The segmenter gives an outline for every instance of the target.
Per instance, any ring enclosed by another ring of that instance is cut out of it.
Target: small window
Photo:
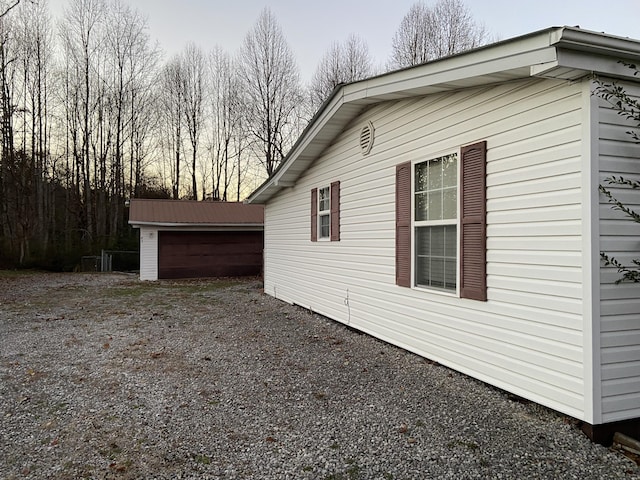
[[[318,225],[319,239],[330,239],[330,220],[331,214],[330,187],[329,186],[318,189]]]
[[[414,164],[414,252],[415,266],[414,285],[456,292],[457,287],[458,203],[457,195],[458,175],[457,154],[454,153]]]

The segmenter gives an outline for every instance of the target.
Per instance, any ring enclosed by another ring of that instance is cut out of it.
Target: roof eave
[[[572,80],[593,72],[615,70],[616,58],[638,59],[640,55],[640,41],[591,32],[572,27],[554,27],[420,65],[337,87],[332,95],[314,117],[275,173],[248,197],[247,203],[265,203],[282,189],[293,186],[299,177],[311,164],[334,140],[349,122],[355,118],[367,107],[376,103],[484,85],[537,76]],[[593,56],[598,56],[603,60],[593,69]]]
[[[226,229],[235,228],[264,228],[264,223],[198,223],[176,222],[165,222],[143,221],[130,220],[128,223],[134,228],[149,227],[178,228],[187,228],[191,229],[196,228],[228,228]]]
[[[624,58],[637,60],[640,55],[640,41],[626,37],[617,36],[603,33],[585,30],[574,27],[564,27],[552,33],[551,43],[554,47],[583,51],[595,54],[604,55],[622,59]]]

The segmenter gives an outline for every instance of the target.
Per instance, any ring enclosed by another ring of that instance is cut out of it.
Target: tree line
[[[138,241],[127,225],[126,199],[135,198],[175,198],[216,201],[239,201],[273,173],[304,127],[337,85],[356,81],[385,71],[410,66],[479,46],[487,41],[487,33],[473,18],[461,0],[440,0],[432,6],[419,2],[412,6],[392,39],[393,53],[385,66],[375,66],[365,41],[353,34],[345,42],[335,42],[324,54],[309,85],[303,85],[292,50],[274,14],[268,9],[263,10],[237,53],[215,47],[207,51],[193,43],[168,59],[149,35],[145,16],[120,0],[70,0],[59,19],[54,22],[45,0],[0,1],[0,140],[0,265],[71,268],[81,256],[101,249],[134,248]]]

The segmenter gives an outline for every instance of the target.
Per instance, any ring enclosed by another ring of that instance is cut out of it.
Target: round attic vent
[[[373,145],[374,139],[374,129],[373,125],[370,121],[362,127],[360,134],[360,145],[363,155],[369,154]]]

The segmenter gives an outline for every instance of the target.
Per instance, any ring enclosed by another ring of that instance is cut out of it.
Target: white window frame
[[[461,211],[460,206],[460,192],[461,158],[459,150],[454,151],[447,150],[428,155],[420,159],[413,160],[411,164],[411,288],[451,297],[460,297],[460,215]],[[416,166],[422,163],[438,159],[451,155],[456,155],[456,219],[434,220],[428,220],[416,221],[415,209],[416,197],[416,187],[415,182],[416,174]],[[420,227],[437,226],[443,225],[456,225],[456,286],[455,290],[417,284],[417,238],[416,229]]]
[[[331,186],[329,185],[318,188],[317,213],[317,241],[330,241],[331,237]],[[322,236],[322,218],[328,218],[328,232],[326,236]],[[326,205],[327,209],[322,209],[322,198],[321,200],[323,190],[327,190]]]

